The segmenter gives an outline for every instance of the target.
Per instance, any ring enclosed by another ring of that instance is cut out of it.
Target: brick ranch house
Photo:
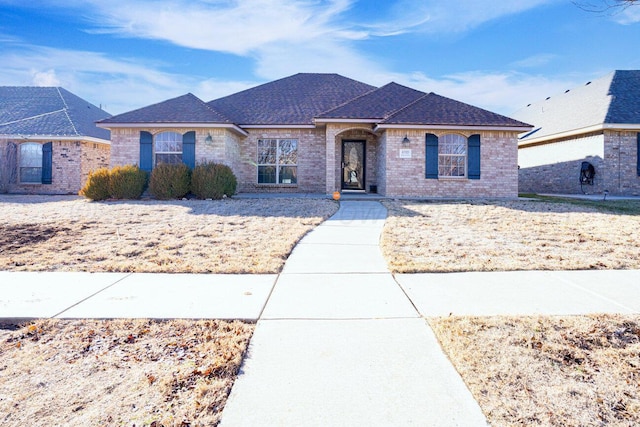
[[[110,131],[96,127],[95,122],[111,115],[60,87],[0,87],[0,192],[46,194],[76,194],[86,181],[90,171],[109,165],[110,153]]]
[[[519,142],[520,192],[555,193],[581,193],[602,194],[605,190],[614,195],[640,195],[640,70],[617,70],[603,77],[529,105],[513,114],[518,119],[534,124],[534,129],[521,137]],[[580,185],[580,173],[583,161],[590,163],[595,169],[592,185]]]
[[[192,167],[197,163],[211,160],[229,165],[237,176],[239,192],[278,192],[331,193],[337,190],[344,191],[375,192],[388,196],[423,197],[516,197],[518,184],[517,159],[517,135],[532,128],[525,123],[431,93],[425,93],[392,82],[379,88],[335,74],[309,74],[301,73],[265,84],[206,103],[189,94],[102,120],[97,126],[111,130],[111,165],[137,164],[148,172],[160,162],[183,162]]]

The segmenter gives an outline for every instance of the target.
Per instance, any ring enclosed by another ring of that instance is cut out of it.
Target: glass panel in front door
[[[342,189],[364,190],[364,179],[364,141],[343,141],[342,176]]]

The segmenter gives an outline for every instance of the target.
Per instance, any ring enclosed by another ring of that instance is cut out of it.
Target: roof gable
[[[0,134],[9,135],[40,136],[64,136],[71,137],[86,136],[109,140],[111,134],[107,130],[98,128],[95,124],[96,121],[111,116],[106,112],[63,88],[53,87],[0,87]]]
[[[640,124],[640,70],[630,70],[624,71],[618,70],[590,82],[531,104],[515,112],[513,116],[520,120],[524,120],[535,125],[536,131],[522,137],[521,141],[525,142],[529,140],[549,137],[561,133],[578,131],[595,126],[607,124]]]
[[[208,105],[223,113],[238,125],[313,125],[313,119],[322,113],[368,92],[376,87],[335,74],[300,73],[295,75],[264,84],[229,96],[210,101]]]
[[[384,119],[395,112],[425,95],[425,93],[393,82],[366,93],[318,116],[319,119]]]
[[[504,127],[531,127],[528,124],[464,103],[432,93],[428,93],[384,120],[379,124],[421,125],[483,126]]]
[[[605,119],[605,123],[625,124],[640,124],[640,70],[617,70],[614,74],[608,94],[611,101]]]
[[[231,123],[230,120],[221,113],[217,111],[192,94],[190,93],[184,95],[128,112],[111,117],[100,122],[102,124],[110,124],[115,123],[119,124],[136,123]]]

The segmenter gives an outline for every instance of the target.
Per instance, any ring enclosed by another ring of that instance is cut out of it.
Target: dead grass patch
[[[165,321],[133,320],[40,320],[16,330],[0,330],[0,424],[6,426],[45,425],[155,426],[208,426],[217,424],[254,328],[254,324],[210,320],[194,321],[179,320]]]
[[[448,356],[479,403],[492,426],[625,426],[640,425],[640,316],[605,315],[587,316],[537,317],[454,317],[429,319],[430,323]]]
[[[637,243],[640,239],[640,201],[623,201],[618,209],[616,202],[592,202],[552,200],[420,202],[419,201],[384,201],[389,213],[381,240],[382,249],[391,271],[399,273],[472,271],[611,269],[640,268],[640,254],[637,250]]]
[[[183,201],[138,201],[92,202],[74,197],[44,196],[0,196],[0,269],[16,271],[157,272],[190,273],[276,273],[280,271],[295,244],[309,231],[334,213],[338,207],[336,202],[325,199],[230,199],[218,201],[187,200]]]

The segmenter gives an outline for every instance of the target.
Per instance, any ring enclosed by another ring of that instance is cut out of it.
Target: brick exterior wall
[[[433,130],[387,130],[383,144],[386,149],[386,155],[384,171],[386,175],[386,183],[382,187],[385,195],[401,197],[449,198],[476,198],[480,197],[511,198],[517,197],[518,187],[517,154],[517,133],[497,131],[468,132]],[[425,179],[425,133],[432,133],[438,136],[448,133],[458,133],[467,137],[478,132],[481,136],[481,178],[477,180],[449,178]],[[399,149],[411,149],[411,158],[400,158]],[[409,144],[402,144],[405,134],[410,140]]]
[[[20,144],[34,141],[15,141],[1,140],[0,145],[2,167],[7,168],[12,166],[5,165],[6,149],[8,142],[14,142],[17,146],[17,153],[14,168],[15,182],[4,182],[1,189],[10,193],[47,194],[77,194],[87,179],[89,171],[109,165],[109,145],[85,141],[52,141],[52,184],[46,184],[20,183],[19,171],[20,157]],[[3,177],[7,177],[8,171],[3,171]]]
[[[247,129],[248,137],[240,136],[226,129],[196,129],[196,163],[211,160],[229,165],[238,177],[238,192],[277,192],[330,193],[341,189],[342,141],[347,140],[365,140],[366,144],[365,190],[369,192],[375,185],[379,194],[388,196],[445,198],[450,197],[517,197],[517,149],[516,134],[507,132],[481,132],[481,180],[455,179],[426,180],[425,175],[425,132],[441,135],[447,132],[423,130],[390,130],[374,135],[371,124],[331,124],[313,129]],[[297,184],[257,184],[257,141],[264,138],[277,139],[291,138],[298,140],[298,157]],[[127,129],[112,129],[111,165],[139,164],[139,135],[142,130],[156,134],[163,131],[174,131],[182,134],[193,129],[184,128],[170,129],[163,128]],[[413,156],[409,159],[399,157],[399,149],[411,149]],[[406,134],[412,140],[408,146],[401,143]],[[212,138],[210,144],[204,141],[209,134]]]
[[[201,129],[179,128],[114,128],[111,133],[112,145],[111,166],[130,164],[139,164],[139,147],[140,131],[147,131],[154,135],[163,132],[170,131],[182,134],[195,129],[196,135],[196,163],[211,161],[226,164],[232,168],[238,180],[238,192],[299,192],[312,193],[325,192],[325,146],[323,129],[248,129],[249,136],[242,136],[223,128],[207,128]],[[264,138],[279,139],[289,138],[298,140],[298,184],[257,184],[257,141]],[[207,136],[211,136],[211,142],[206,142]]]
[[[249,135],[238,141],[239,151],[239,157],[237,173],[239,183],[238,192],[285,192],[324,193],[326,184],[325,165],[326,164],[325,135],[324,129],[248,129]],[[266,139],[298,139],[297,184],[257,184],[257,140]]]
[[[340,190],[342,186],[342,145],[343,141],[354,140],[360,140],[365,141],[365,180],[364,187],[366,192],[369,192],[372,185],[378,186],[378,141],[376,135],[372,133],[370,126],[365,125],[355,126],[351,124],[337,126],[332,124],[327,130],[327,141],[331,141],[330,139],[333,135],[333,153],[334,158],[333,167],[333,188]],[[331,142],[327,143],[331,146]],[[326,191],[330,193],[333,191]]]
[[[638,131],[612,131],[608,130],[604,132],[604,148],[605,162],[603,174],[604,178],[603,186],[613,195],[640,195],[640,178],[637,172],[637,168],[638,154],[637,145]]]
[[[583,191],[587,194],[602,194],[606,190],[612,195],[640,195],[640,178],[637,174],[637,131],[614,131],[608,130],[595,135],[586,135],[570,139],[555,140],[543,145],[531,147],[524,147],[519,150],[521,156],[527,156],[530,150],[544,150],[560,160],[564,150],[563,145],[568,142],[574,144],[597,138],[601,146],[597,155],[585,146],[584,151],[584,157],[575,160],[551,162],[530,167],[524,167],[519,170],[519,192],[570,194],[579,194]],[[587,185],[581,187],[579,181],[580,168],[582,161],[588,161],[594,165],[596,172],[593,186]]]

